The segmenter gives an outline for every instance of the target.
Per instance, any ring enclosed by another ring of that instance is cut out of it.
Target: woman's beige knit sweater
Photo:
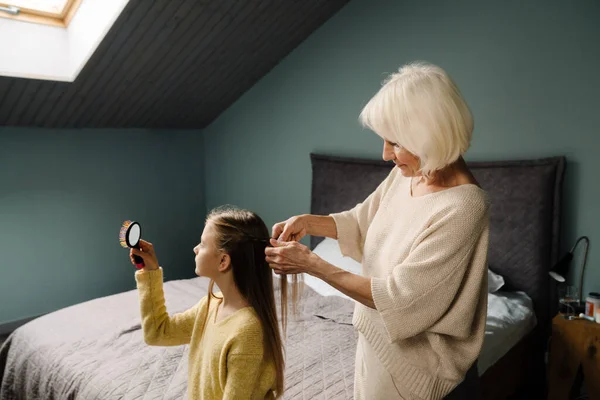
[[[357,303],[352,323],[366,338],[397,384],[402,386],[419,398],[429,400],[442,398],[458,385],[479,355],[484,338],[487,306],[487,257],[489,230],[488,199],[486,193],[476,185],[463,185],[417,197],[411,195],[410,179],[402,176],[398,168],[394,168],[390,174],[366,200],[349,211],[333,214],[342,253],[362,263],[364,276],[372,277],[371,287],[376,310]]]

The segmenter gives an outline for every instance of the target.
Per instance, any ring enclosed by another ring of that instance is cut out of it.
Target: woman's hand
[[[272,229],[272,238],[283,242],[294,241],[299,241],[308,234],[309,223],[308,222],[308,216],[302,215],[292,217],[285,221],[275,224]]]
[[[143,240],[140,240],[139,245],[141,249],[130,248],[130,259],[132,264],[136,265],[133,256],[135,255],[139,256],[143,259],[144,263],[144,268],[141,269],[148,271],[151,270],[155,270],[159,268],[159,264],[152,244]]]
[[[306,246],[297,242],[282,242],[272,239],[270,240],[272,247],[265,248],[266,260],[275,273],[280,274],[291,274],[306,273],[313,274],[320,258],[315,254]]]

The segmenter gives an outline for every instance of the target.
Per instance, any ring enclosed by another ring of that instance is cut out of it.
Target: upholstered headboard
[[[490,269],[504,276],[507,290],[522,290],[532,298],[539,324],[547,327],[550,321],[552,299],[548,271],[551,266],[558,258],[562,183],[565,166],[564,156],[533,160],[481,162],[470,162],[469,166],[481,186],[488,192],[491,201],[490,212],[490,229],[489,262]],[[312,178],[311,213],[324,215],[349,209],[366,198],[388,174],[393,165],[384,161],[347,158],[311,154]],[[311,237],[311,247],[316,246],[322,238]]]

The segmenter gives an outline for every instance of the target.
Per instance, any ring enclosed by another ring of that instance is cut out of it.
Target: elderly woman
[[[487,303],[487,259],[489,228],[488,200],[461,156],[469,148],[474,118],[455,84],[442,68],[422,63],[406,65],[390,76],[378,92],[363,109],[360,116],[361,123],[383,138],[383,159],[395,164],[388,176],[368,198],[350,210],[325,216],[299,215],[273,226],[272,247],[266,249],[266,258],[275,272],[288,274],[307,273],[321,279],[356,301],[353,324],[359,332],[354,381],[356,399],[440,399],[452,392],[474,366],[483,343]],[[362,276],[355,275],[325,262],[297,241],[306,235],[324,236],[338,240],[342,253],[362,263]]]

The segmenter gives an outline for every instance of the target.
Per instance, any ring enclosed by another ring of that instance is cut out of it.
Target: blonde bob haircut
[[[405,65],[386,79],[380,89],[370,100],[361,112],[359,120],[363,126],[370,129],[385,140],[397,144],[419,158],[420,162],[420,172],[424,177],[431,178],[436,172],[455,162],[469,148],[474,124],[472,114],[454,82],[442,68],[428,63],[418,62]]]

